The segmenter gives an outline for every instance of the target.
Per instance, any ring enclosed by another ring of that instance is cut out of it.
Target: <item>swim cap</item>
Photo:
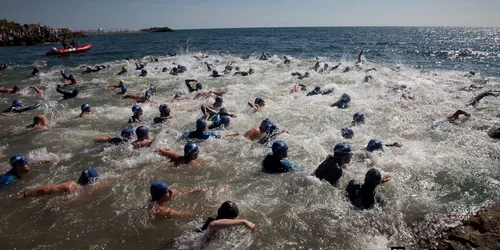
[[[20,91],[20,87],[16,85],[16,86],[13,87],[13,91],[16,92]]]
[[[144,126],[141,126],[137,127],[135,132],[137,136],[139,139],[143,138],[147,136],[149,131],[148,127]]]
[[[365,178],[365,184],[372,186],[378,186],[381,182],[381,174],[377,169],[373,168],[366,173]]]
[[[348,102],[349,102],[351,98],[350,97],[348,94],[344,93],[344,95],[343,93],[340,99],[343,101]]]
[[[217,219],[233,219],[237,218],[239,214],[239,210],[237,206],[234,202],[228,201],[224,201],[226,202],[222,203],[218,210],[217,215]]]
[[[207,125],[206,121],[202,118],[199,118],[196,122],[196,130],[198,131],[202,131],[206,129]]]
[[[17,99],[13,101],[12,104],[13,107],[18,107],[22,106],[23,103],[22,102],[20,99]]]
[[[11,163],[12,168],[23,167],[23,166],[28,165],[28,160],[24,155],[20,154],[16,154],[12,156],[11,155],[10,161],[10,165]]]
[[[287,152],[288,148],[285,142],[280,140],[276,141],[272,144],[272,152],[275,154],[279,154]]]
[[[161,104],[159,107],[159,111],[162,113],[166,110],[168,109],[168,105],[166,104]]]
[[[381,141],[377,139],[371,139],[368,144],[366,148],[367,151],[372,152],[376,150],[378,150],[382,149],[383,146]]]
[[[315,91],[320,91],[321,87],[320,86],[316,86],[314,90]]]
[[[128,128],[124,129],[123,129],[121,133],[121,136],[127,138],[129,138],[133,136],[134,135],[134,131],[132,129]]]
[[[344,138],[349,139],[353,138],[354,134],[354,131],[350,128],[346,127],[341,129],[341,133]]]
[[[265,118],[261,123],[262,125],[263,123],[266,128],[268,124],[272,124],[272,122],[269,118]]]
[[[123,65],[122,70],[127,70],[127,68],[128,67],[124,66]]]
[[[218,95],[217,97],[216,95],[215,102],[223,102],[223,100],[222,96]]]
[[[169,187],[170,186],[166,183],[158,180],[153,182],[150,188],[150,192],[152,197],[152,201],[157,201],[163,198],[167,192]]]
[[[151,97],[152,95],[151,91],[150,90],[146,90],[148,91],[145,91],[144,97],[147,98]]]
[[[224,125],[226,127],[229,125],[230,121],[230,117],[228,116],[222,116],[220,120],[220,123]]]
[[[353,119],[355,123],[364,123],[365,119],[365,117],[363,113],[362,112],[358,112],[353,115]]]
[[[95,169],[91,167],[87,167],[89,168],[84,169],[81,173],[79,180],[78,179],[79,184],[84,185],[90,184],[94,182],[99,176],[99,175]]]
[[[219,71],[213,70],[212,75],[216,76],[219,75],[218,72]]]
[[[91,108],[90,104],[83,104],[81,107],[82,112],[89,112]]]
[[[219,110],[219,114],[220,114],[224,116],[228,116],[229,114],[226,108],[222,108]]]
[[[123,94],[127,92],[127,87],[125,86],[121,86],[121,93]]]
[[[201,90],[202,88],[202,84],[203,83],[200,82],[196,83],[196,89],[197,89]]]
[[[351,153],[351,149],[350,145],[346,142],[343,142],[336,144],[334,148],[334,153],[337,154],[347,154]]]
[[[254,101],[254,103],[259,104],[263,102],[264,101],[261,97],[257,97]]]
[[[156,90],[156,86],[154,84],[150,84],[149,89],[149,91],[152,93],[150,94],[154,94]]]
[[[134,114],[142,111],[142,107],[139,105],[135,105],[132,107],[132,111]]]
[[[190,155],[197,154],[199,151],[199,149],[196,143],[192,142],[189,142],[185,145],[184,150],[184,155],[188,156]]]
[[[268,123],[267,122],[266,127],[265,129],[266,133],[271,133],[278,129],[278,127],[273,123]]]
[[[74,80],[74,77],[71,73],[69,76],[69,79]]]
[[[123,84],[124,85],[125,84],[124,80],[120,80],[119,83],[119,84]]]
[[[177,98],[181,96],[179,94],[175,94],[174,97],[175,98]]]

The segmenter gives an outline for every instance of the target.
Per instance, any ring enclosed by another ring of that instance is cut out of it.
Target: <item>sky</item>
[[[248,27],[296,27],[339,26],[473,26],[500,27],[500,0],[422,0],[418,1],[408,0],[148,0],[33,0],[18,0],[14,1],[0,0],[0,17],[20,23],[39,23],[58,28],[87,29],[124,29],[135,30],[152,27],[169,27],[173,29],[239,28]]]

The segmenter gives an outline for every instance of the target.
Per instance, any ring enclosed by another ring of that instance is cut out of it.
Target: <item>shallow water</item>
[[[0,80],[1,86],[22,85],[21,96],[0,95],[0,106],[7,108],[16,97],[27,103],[41,102],[42,108],[0,119],[0,172],[9,170],[8,158],[15,153],[23,153],[34,159],[65,160],[34,167],[21,181],[0,191],[0,242],[5,248],[64,249],[188,249],[202,236],[191,231],[203,224],[206,217],[215,215],[218,205],[227,199],[238,203],[241,217],[256,223],[259,235],[254,240],[243,230],[231,232],[227,238],[229,243],[216,242],[211,249],[386,249],[391,246],[404,246],[417,250],[419,238],[433,236],[433,227],[427,225],[437,221],[439,227],[450,223],[447,214],[469,212],[498,199],[500,144],[486,135],[489,129],[500,124],[499,98],[485,97],[476,108],[464,106],[470,99],[487,89],[499,89],[499,29],[435,28],[288,28],[280,29],[192,30],[161,34],[136,34],[91,36],[78,42],[93,42],[94,48],[90,53],[64,58],[48,58],[50,66],[39,77],[27,78],[33,64],[47,58],[42,54],[54,45],[0,49],[0,62],[14,63]],[[144,104],[143,122],[132,126],[147,125],[159,145],[181,152],[185,142],[177,138],[183,131],[194,128],[194,121],[201,116],[199,106],[213,101],[208,99],[177,102],[170,105],[174,119],[161,126],[152,126],[151,121],[158,113],[158,106],[178,93],[188,93],[183,80],[197,77],[204,85],[204,89],[227,89],[223,105],[237,116],[227,130],[245,132],[267,117],[291,133],[278,136],[289,145],[289,160],[298,164],[302,170],[290,174],[268,175],[259,172],[261,159],[269,150],[239,137],[200,142],[200,159],[208,165],[200,168],[176,167],[150,149],[133,150],[130,146],[109,147],[94,144],[92,138],[105,135],[118,135],[127,124],[134,101],[119,99],[114,90],[101,90],[105,84],[117,84],[120,79],[125,80],[129,93],[143,93],[151,83],[159,86],[151,104]],[[378,138],[385,143],[400,142],[403,148],[388,148],[374,156],[376,167],[394,178],[378,189],[389,201],[386,207],[360,212],[352,209],[342,192],[350,179],[361,179],[369,168],[367,162],[355,161],[348,165],[338,189],[309,176],[339,141],[345,141],[338,131],[351,123],[353,113],[364,112],[367,123],[353,128],[356,135],[349,142],[354,150],[361,152],[371,138]],[[198,209],[203,203],[209,207],[200,217],[185,220],[151,219],[145,209],[151,182],[158,179],[166,181],[174,188],[200,186],[210,189],[206,193],[176,198],[171,204],[174,209]],[[88,166],[96,167],[103,181],[121,177],[121,181],[75,194],[25,199],[15,199],[25,190],[36,186],[77,179],[81,170]],[[317,85],[336,88],[333,94],[306,98],[305,93],[288,94],[290,87],[299,80],[289,74],[296,71],[304,72],[316,62],[315,56],[331,65],[342,62],[341,68],[329,74],[311,73],[311,77],[299,81],[311,90]],[[75,74],[83,89],[77,98],[63,101],[55,89],[60,77],[58,70],[61,65],[69,66],[66,71]],[[215,64],[220,73],[229,61],[244,70],[255,69],[256,74],[245,77],[231,76],[214,79],[209,78],[204,62]],[[125,57],[139,58],[173,51],[179,54],[174,57],[159,57],[160,62],[147,64],[148,78],[138,78],[132,62],[124,61]],[[36,114],[46,114],[53,130],[34,133],[24,129]],[[433,130],[429,128],[459,108],[472,114],[471,118],[456,125],[446,123]],[[341,73],[344,67],[353,65],[359,48],[366,50],[364,69],[375,67],[378,71],[353,71]],[[79,64],[98,64],[112,67],[91,75],[80,75]],[[349,109],[341,110],[328,106],[346,92],[353,98]],[[258,96],[266,99],[266,108],[252,115],[246,103]],[[171,68],[174,62],[188,67],[187,73],[175,77],[160,71],[164,67]],[[91,103],[96,113],[82,119],[77,119],[82,103]],[[415,100],[400,99],[401,93],[392,89],[405,84]],[[45,92],[41,99],[25,87],[39,85]],[[471,84],[485,86],[482,90],[467,92],[458,90]],[[268,61],[256,60],[263,50],[274,56]],[[123,65],[128,65],[129,73],[122,77],[115,76]],[[220,183],[230,184],[230,191],[217,190]],[[289,55],[293,63],[285,66],[280,58]],[[472,68],[478,72],[473,78],[463,77]],[[209,59],[197,60],[202,51],[210,54]],[[367,83],[362,82],[367,74],[374,78]],[[248,59],[240,59],[245,55],[253,55]]]

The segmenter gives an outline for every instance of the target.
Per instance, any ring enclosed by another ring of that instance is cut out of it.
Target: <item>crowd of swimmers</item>
[[[261,163],[261,171],[270,174],[281,174],[301,169],[298,165],[288,161],[288,146],[286,142],[277,138],[280,134],[289,132],[278,127],[269,117],[245,133],[227,131],[232,119],[238,117],[223,107],[225,90],[204,90],[201,82],[196,79],[185,79],[185,85],[190,93],[194,93],[194,98],[214,98],[214,103],[200,106],[203,116],[195,121],[194,128],[179,135],[187,141],[181,154],[161,146],[155,148],[158,154],[167,158],[176,166],[183,165],[202,166],[202,162],[197,161],[200,149],[197,143],[210,138],[220,139],[225,137],[242,135],[249,140],[265,146],[270,146],[270,152],[265,155]],[[372,153],[385,147],[402,147],[403,145],[397,142],[384,144],[379,139],[371,139],[362,152],[355,153],[348,142],[340,142],[334,145],[332,152],[318,166],[311,175],[337,188],[344,171],[353,158],[370,158]],[[367,171],[363,181],[351,180],[345,188],[346,197],[356,209],[369,209],[379,204],[384,205],[384,199],[377,191],[377,187],[391,179],[389,174],[384,175],[371,164],[371,168]],[[150,185],[151,211],[155,216],[172,217],[187,217],[199,214],[201,211],[177,211],[167,206],[173,197],[198,192],[204,192],[201,188],[184,189],[180,188],[172,189],[165,181],[157,180]],[[199,231],[211,230],[204,242],[208,243],[217,231],[234,226],[243,225],[256,233],[256,225],[247,220],[237,218],[240,214],[235,202],[225,201],[218,209],[217,216],[208,218]],[[27,197],[76,192],[83,188],[91,187],[99,182],[99,174],[92,166],[82,170],[77,181],[68,181],[57,184],[37,187],[23,192],[23,197]],[[112,145],[130,144],[135,148],[151,147],[155,139],[149,137],[149,127],[140,124],[136,129],[128,128],[122,130],[119,136],[101,136],[94,139],[94,143],[106,143]],[[142,94],[129,94],[122,79],[117,85],[105,85],[104,89],[119,89],[118,93],[125,99],[134,99],[137,103],[131,108],[132,114],[127,122],[133,124],[142,122],[143,110],[140,103],[150,102],[156,91],[156,86],[152,85]],[[0,188],[13,184],[29,172],[33,165],[47,163],[30,161],[24,154],[15,154],[10,157],[11,170],[0,176]],[[60,72],[64,85],[57,85],[56,91],[66,99],[75,98],[81,90],[74,75],[65,73],[65,68],[61,68]],[[186,96],[176,95],[173,99],[159,105],[158,109],[159,113],[153,120],[157,125],[174,118],[168,103],[190,98]],[[352,127],[365,124],[365,115],[361,112],[355,112],[350,127],[341,128],[340,134],[347,140],[353,138],[354,134]],[[43,115],[37,115],[27,128],[40,131],[51,130],[47,118]],[[350,94],[344,93],[330,106],[341,109],[349,108]],[[490,90],[478,95],[467,105],[476,107],[481,99],[490,96],[499,97],[500,93]],[[319,61],[309,69],[321,73],[327,73],[340,67],[340,63],[331,68],[325,63],[322,68]],[[23,107],[22,100],[16,99],[9,108],[0,114],[7,117]],[[254,113],[265,107],[266,103],[262,97],[258,97],[252,102],[247,103]],[[307,96],[326,95],[333,93],[333,89],[323,89],[317,85]],[[454,122],[462,115],[468,117],[472,116],[462,109],[447,117],[448,122]],[[93,109],[89,103],[81,104],[80,118],[92,113]],[[140,77],[147,77],[146,62],[135,62],[136,69],[141,71]],[[87,66],[83,74],[96,73],[108,67],[102,65],[93,67]],[[184,73],[187,69],[180,64],[171,69],[170,74],[175,75]],[[15,94],[22,89],[15,85],[12,89],[1,87],[0,93]],[[247,71],[240,71],[240,67],[235,67],[236,71],[233,75],[247,76],[256,72],[251,68]],[[296,83],[290,92],[307,91],[305,84]],[[211,77],[221,77],[211,64],[207,64],[208,71],[212,71]],[[361,68],[363,51],[361,51],[353,68]],[[225,66],[224,75],[230,74],[233,69],[232,63]],[[489,134],[493,138],[499,139],[500,127]],[[291,73],[301,79],[308,77],[310,72],[303,73]],[[34,86],[30,86],[38,95],[42,95],[43,91]],[[125,65],[117,75],[127,74],[128,70]],[[284,64],[290,64],[292,59],[284,56]],[[259,59],[268,61],[268,57],[264,52]],[[158,58],[151,56],[151,63],[158,62]],[[342,72],[349,72],[352,67],[346,67]],[[377,70],[373,68],[363,71],[367,72]],[[33,75],[39,74],[39,70],[34,70]],[[210,130],[225,128],[225,130],[212,131]]]

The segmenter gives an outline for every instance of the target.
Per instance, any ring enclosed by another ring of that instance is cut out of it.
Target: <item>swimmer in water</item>
[[[140,61],[136,61],[138,62],[135,62],[136,70],[143,70],[147,63],[141,63]]]
[[[294,170],[295,165],[286,160],[288,148],[287,144],[283,141],[279,140],[272,143],[272,152],[268,153],[264,159],[262,163],[262,170],[263,172],[272,174],[283,173],[289,172]]]
[[[309,70],[313,70],[317,72],[318,72],[320,65],[320,61],[317,61],[314,66],[310,67]]]
[[[226,129],[230,124],[231,119],[229,118],[231,117],[226,114],[222,114],[219,112],[215,118],[210,126],[208,126],[208,129]]]
[[[73,90],[69,90],[63,89],[61,85],[57,85],[56,91],[61,94],[63,94],[63,99],[71,99],[76,97],[79,93],[79,87],[75,87]]]
[[[190,93],[195,92],[203,89],[201,88],[203,87],[201,82],[197,82],[199,81],[195,79],[186,79],[185,82],[186,86],[187,86]],[[192,87],[190,83],[192,82],[196,82],[195,87]]]
[[[105,136],[97,137],[94,139],[94,143],[108,143],[116,145],[118,145],[126,143],[132,140],[133,135],[134,137],[134,132],[132,129],[128,128],[127,129],[123,129],[121,133],[121,137],[109,136]]]
[[[158,58],[154,57],[156,56],[150,55],[150,62],[159,62]]]
[[[380,173],[377,169],[373,168],[366,173],[364,183],[361,183],[353,179],[349,183],[346,188],[346,196],[355,207],[360,210],[369,209],[373,208],[376,203],[383,205],[384,203],[383,199],[381,195],[377,193],[376,188],[381,184],[386,182],[390,180],[390,176],[385,175],[383,178]]]
[[[361,49],[358,55],[358,59],[356,63],[356,65],[361,65],[362,63],[362,55],[364,51],[362,50],[364,49]]]
[[[365,150],[371,153],[378,150],[383,150],[383,146],[390,147],[397,147],[399,148],[403,146],[401,143],[397,142],[392,143],[388,144],[383,144],[380,140],[376,139],[371,139],[365,148]]]
[[[175,97],[169,100],[166,101],[169,103],[171,103],[184,100],[191,99],[187,96],[183,96],[179,94],[175,94],[174,96]]]
[[[181,136],[181,138],[195,139],[206,140],[210,138],[211,137],[218,139],[219,139],[223,136],[214,132],[207,132],[208,127],[207,123],[203,118],[199,118],[196,122],[196,130],[192,131],[188,131],[184,132]],[[235,136],[239,135],[239,133],[237,132],[229,132],[224,135],[224,137]]]
[[[266,52],[262,52],[262,54],[259,58],[259,60],[268,60],[268,56],[264,53]]]
[[[284,59],[284,64],[290,64],[291,62],[291,61],[286,55],[282,58]]]
[[[166,157],[170,159],[170,161],[174,163],[175,166],[178,166],[182,164],[187,165],[197,166],[201,166],[200,162],[196,161],[198,157],[199,151],[198,145],[196,143],[192,142],[188,142],[184,147],[184,156],[180,156],[180,155],[166,148],[162,147],[158,147],[156,150],[159,154]]]
[[[32,197],[50,195],[54,194],[73,193],[78,191],[84,187],[91,187],[98,179],[99,175],[97,171],[92,167],[88,167],[82,171],[79,178],[77,182],[73,181],[66,181],[58,184],[52,185],[42,186],[32,189],[28,190],[23,193],[23,198]]]
[[[310,76],[309,72],[304,72],[306,73],[302,74],[298,72],[291,73],[292,76],[298,76],[298,79],[301,80]]]
[[[150,147],[154,140],[149,138],[149,131],[148,127],[144,126],[140,126],[136,129],[135,133],[137,137],[137,140],[133,142],[132,143],[132,144],[134,147],[135,148]]]
[[[340,178],[341,178],[343,174],[343,170],[346,166],[350,162],[352,157],[352,153],[351,148],[349,144],[345,142],[337,143],[334,148],[334,153],[332,157],[332,155],[328,155],[327,159],[322,162],[315,171],[313,175],[317,177],[317,178],[321,180],[325,180],[334,186],[338,186],[338,182]]]
[[[0,87],[0,93],[15,94],[20,92],[21,88],[18,85],[14,86],[11,90],[11,88]]]
[[[307,96],[322,95],[326,95],[331,93],[335,90],[332,88],[322,91],[320,86],[316,86],[314,90],[308,93],[307,92]]]
[[[167,104],[161,104],[159,107],[160,115],[156,116],[153,121],[157,124],[160,123],[162,123],[168,120],[173,118],[173,116],[171,116],[171,110],[168,106]]]
[[[117,94],[125,94],[127,91],[127,86],[126,88],[124,80],[120,80],[119,84],[117,85],[112,85],[114,84],[108,85],[107,84],[104,88],[104,90],[111,88],[117,89],[115,88],[120,88],[121,91],[116,93]]]
[[[26,128],[32,129],[38,131],[45,131],[50,130],[50,128],[48,124],[48,119],[43,115],[36,115],[33,120],[33,124],[28,125]]]
[[[146,77],[148,72],[147,71],[146,69],[142,69],[141,72],[142,73],[138,76],[141,77]]]
[[[31,72],[31,76],[35,76],[39,74],[40,73],[40,69],[38,67],[34,67],[33,71]]]
[[[484,92],[475,97],[474,99],[467,104],[467,106],[473,106],[474,108],[478,105],[480,100],[487,96],[492,96],[496,97],[500,96],[500,92],[494,92],[491,90]]]
[[[283,133],[289,133],[288,131],[284,130],[279,130],[279,129],[269,118],[265,118],[258,127],[251,128],[251,129],[244,134],[244,137],[252,141],[256,141],[260,144],[266,144],[272,142],[279,135]]]
[[[237,206],[234,202],[228,201],[224,201],[218,209],[216,217],[209,217],[205,222],[203,226],[196,231],[202,232],[209,229],[209,232],[203,237],[201,245],[201,249],[207,246],[213,239],[217,238],[217,234],[222,230],[242,225],[251,230],[253,235],[256,236],[256,228],[255,224],[247,220],[243,219],[236,219],[239,215],[239,210]]]
[[[290,91],[290,93],[294,93],[300,91],[307,91],[307,86],[304,85],[299,83],[295,83],[292,87]]]
[[[238,75],[245,76],[251,75],[252,74],[256,72],[251,68],[250,68],[248,72],[243,71],[239,71],[239,68],[237,68],[237,71],[232,75],[234,76]]]
[[[83,118],[81,117],[91,114],[92,110],[91,105],[86,103],[81,106],[81,112],[79,116],[79,118]]]
[[[210,73],[210,71],[214,70],[215,66],[214,68],[214,65],[206,62],[205,63],[207,67],[207,71],[209,71]]]
[[[62,76],[64,81],[68,81],[67,80],[71,83],[67,84],[64,85],[72,85],[77,84],[77,82],[73,75],[71,74],[69,74],[69,75],[65,73],[65,69],[63,66],[60,70],[61,76]]]
[[[257,97],[254,101],[254,103],[248,102],[248,107],[249,105],[252,109],[254,113],[255,112],[259,110],[265,106],[265,100],[260,97]]]
[[[496,139],[500,139],[500,127],[496,127],[498,128],[494,128],[489,131],[488,134],[491,138]]]
[[[122,97],[122,99],[135,99],[137,103],[144,103],[151,102],[153,93],[152,95],[152,93],[151,90],[146,90],[148,91],[145,91],[143,96],[141,96],[137,94],[127,94]]]
[[[177,211],[171,208],[166,206],[166,203],[172,200],[175,196],[186,195],[206,191],[202,188],[197,187],[195,188],[171,189],[167,183],[158,180],[153,182],[150,188],[151,198],[151,202],[153,202],[150,207],[153,215],[158,217],[177,218],[183,218],[196,216],[202,212],[202,210],[188,211],[180,210],[182,211]]]
[[[30,171],[30,167],[37,166],[37,165],[50,162],[45,160],[43,161],[29,161],[27,157],[22,154],[16,154],[11,156],[10,160],[11,170],[0,176],[0,188],[14,184],[18,180],[22,178],[26,173]]]
[[[212,77],[215,78],[224,76],[225,75],[220,75],[217,70],[213,70],[211,75],[208,77]]]
[[[14,113],[20,113],[27,110],[26,109],[26,108],[22,101],[19,99],[17,99],[12,102],[12,106],[0,113],[0,116],[9,116],[13,114]],[[28,110],[30,110],[29,108]]]
[[[353,121],[351,122],[351,126],[355,126],[360,125],[365,123],[365,117],[364,113],[360,112],[356,112],[353,116]]]
[[[354,131],[349,127],[345,127],[341,129],[341,133],[342,137],[346,138],[347,139],[352,139],[354,135]]]
[[[349,107],[348,104],[351,100],[350,96],[348,94],[344,93],[340,98],[340,99],[331,105],[331,107],[336,107],[340,109],[345,109]]]
[[[127,66],[123,66],[120,72],[116,74],[118,75],[122,75],[127,73],[128,71],[128,70]]]
[[[461,115],[463,115],[467,117],[468,119],[471,115],[470,114],[462,110],[457,110],[455,113],[447,117],[447,121],[451,123],[455,122],[459,117]]]
[[[213,116],[217,113],[217,110],[221,108],[223,103],[223,99],[222,96],[216,96],[215,101],[214,103],[206,106],[204,105],[201,106],[201,110],[203,113],[204,118],[209,118]]]
[[[143,112],[142,107],[139,105],[134,105],[132,108],[133,115],[129,118],[128,123],[142,122],[141,121],[140,116],[142,116]]]

